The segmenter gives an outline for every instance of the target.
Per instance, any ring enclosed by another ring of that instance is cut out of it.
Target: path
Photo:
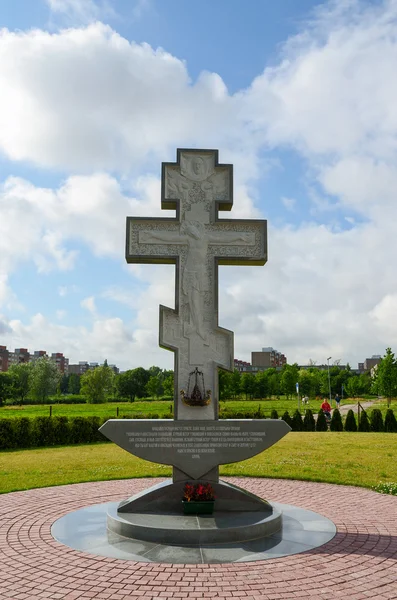
[[[183,565],[144,563],[102,557],[73,550],[55,541],[50,534],[51,523],[66,513],[88,505],[123,499],[153,484],[153,479],[144,479],[77,484],[0,495],[0,600],[114,600],[208,598],[230,600],[294,600],[306,598],[328,600],[342,599],[357,600],[390,600],[397,597],[397,497],[379,494],[367,489],[318,483],[254,478],[230,478],[229,481],[270,500],[296,505],[318,512],[331,519],[337,527],[337,534],[330,542],[311,551],[278,559],[246,563]]]
[[[357,402],[354,404],[347,404],[343,405],[340,407],[340,411],[341,415],[346,415],[351,408],[356,415],[358,413],[358,409]],[[374,403],[374,401],[367,401],[365,402],[360,402],[361,407],[366,410],[371,407]]]

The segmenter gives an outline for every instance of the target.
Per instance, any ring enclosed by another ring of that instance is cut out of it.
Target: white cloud
[[[391,323],[396,308],[397,286],[394,261],[397,250],[395,230],[397,177],[396,41],[397,3],[392,1],[377,5],[357,2],[334,2],[321,7],[303,32],[287,42],[281,63],[265,70],[248,89],[230,97],[220,76],[204,72],[196,83],[190,80],[186,64],[164,51],[129,42],[101,23],[53,34],[37,31],[18,33],[3,32],[0,38],[0,148],[10,159],[31,161],[43,167],[78,170],[80,175],[69,176],[58,190],[38,188],[20,179],[8,178],[1,195],[0,245],[2,273],[0,296],[9,296],[7,274],[23,261],[34,260],[38,269],[69,269],[77,264],[75,242],[83,243],[92,254],[123,259],[125,215],[160,215],[159,178],[146,175],[141,166],[147,159],[159,169],[161,160],[173,159],[175,146],[189,145],[221,148],[221,161],[235,163],[235,216],[260,216],[252,179],[260,174],[259,148],[289,148],[306,158],[308,184],[314,186],[311,199],[318,224],[309,222],[282,229],[269,226],[269,263],[263,268],[221,268],[220,323],[236,331],[236,356],[248,359],[250,351],[271,345],[285,352],[290,360],[308,361],[309,356],[322,362],[327,355],[356,361],[397,343],[397,332]],[[157,349],[158,303],[174,305],[171,267],[127,266],[134,278],[133,298],[130,302],[128,284],[102,293],[138,311],[130,329],[116,317],[105,319],[96,314],[91,331],[44,323],[76,360],[99,360],[100,335],[107,337],[106,357],[115,362],[127,359],[138,364],[162,362],[166,352]],[[37,336],[43,345],[47,335],[38,317],[28,325],[12,322],[13,335]],[[81,174],[92,169],[114,169],[129,174],[123,185],[106,172]],[[337,219],[352,226],[343,232]],[[292,198],[284,197],[284,204],[293,209]],[[326,224],[331,215],[334,226]]]
[[[281,196],[281,201],[285,208],[288,210],[293,212],[295,209],[296,203],[296,199],[294,198],[283,196],[282,198]]]
[[[123,171],[133,170],[150,156],[163,159],[177,146],[183,146],[193,141],[199,146],[205,142],[211,146],[221,143],[230,147],[234,144],[240,155],[253,156],[251,146],[246,149],[235,106],[218,74],[203,72],[195,83],[191,83],[185,63],[161,49],[154,50],[147,44],[130,43],[106,25],[96,23],[81,29],[69,29],[53,34],[37,30],[15,34],[3,29],[0,35],[0,149],[13,160],[27,160],[44,167],[59,167],[63,169],[115,169]]]
[[[97,311],[95,303],[95,298],[92,296],[83,299],[80,303],[81,306],[87,310],[94,316],[97,314]]]
[[[77,22],[88,23],[103,18],[114,16],[116,14],[110,3],[105,0],[99,2],[92,0],[46,0],[51,12],[55,15],[60,15],[68,19],[73,22]]]

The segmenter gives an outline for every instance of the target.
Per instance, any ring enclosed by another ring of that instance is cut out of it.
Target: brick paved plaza
[[[54,600],[122,600],[164,598],[210,598],[292,600],[296,598],[365,600],[369,598],[383,600],[397,599],[397,497],[382,495],[360,488],[282,480],[228,478],[228,480],[270,500],[295,505],[318,512],[332,520],[337,525],[337,534],[329,543],[309,552],[282,558],[256,562],[203,565],[177,565],[134,562],[102,557],[76,551],[60,544],[51,537],[50,529],[53,522],[68,512],[90,505],[122,499],[154,483],[153,479],[129,480],[81,484],[0,495],[0,599],[27,600],[45,599]]]

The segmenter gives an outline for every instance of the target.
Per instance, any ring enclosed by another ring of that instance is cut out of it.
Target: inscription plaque
[[[187,421],[114,419],[107,422],[99,429],[105,436],[132,454],[149,461],[175,466],[192,478],[199,479],[217,465],[237,462],[251,457],[270,447],[290,431],[290,427],[283,421],[270,419],[262,420],[227,420],[213,421],[201,420]]]

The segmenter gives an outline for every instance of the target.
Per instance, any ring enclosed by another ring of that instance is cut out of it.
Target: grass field
[[[133,403],[124,402],[97,404],[52,404],[52,416],[95,416],[116,418],[117,408],[119,406],[119,416],[143,413],[157,414],[161,417],[169,413],[173,403],[168,401],[137,401]],[[296,398],[290,400],[283,399],[259,400],[229,400],[220,402],[220,411],[224,410],[236,412],[257,410],[260,404],[263,414],[269,417],[272,410],[277,410],[280,418],[287,409],[291,416],[298,407],[298,403]],[[44,405],[8,406],[0,407],[0,418],[48,416],[50,412],[50,404]],[[308,406],[313,412],[318,412],[321,402],[312,399]],[[357,403],[350,399],[341,403],[343,405]],[[386,403],[382,402],[379,406],[386,412]],[[301,404],[300,409],[303,414],[304,410]]]
[[[379,483],[388,481],[397,482],[397,461],[393,460],[397,453],[397,435],[370,433],[310,433],[292,432],[271,448],[250,460],[221,467],[221,475],[286,478],[370,487]],[[0,453],[0,493],[72,483],[141,477],[156,477],[171,476],[171,467],[146,462],[133,456],[113,444],[95,444],[89,445],[15,451],[4,451]]]

